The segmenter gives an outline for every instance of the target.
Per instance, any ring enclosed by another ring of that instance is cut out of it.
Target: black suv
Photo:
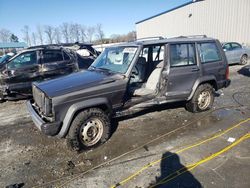
[[[180,37],[168,39],[138,41],[106,48],[90,67],[88,70],[76,73],[57,79],[40,83],[33,83],[33,100],[27,102],[28,109],[36,126],[44,133],[51,136],[66,137],[68,142],[72,148],[76,150],[87,149],[94,147],[107,141],[111,134],[111,118],[140,110],[161,104],[180,101],[186,101],[186,109],[192,112],[201,112],[211,108],[214,100],[214,91],[226,87],[230,84],[227,60],[219,41],[215,39],[204,37]]]
[[[94,50],[90,44],[73,43],[73,44],[45,45],[31,47],[22,51],[9,59],[0,64],[0,100],[2,101],[6,99],[15,99],[26,98],[32,94],[32,81],[41,81],[54,78],[74,72],[79,71],[79,69],[87,69],[93,62],[99,54],[96,50]]]

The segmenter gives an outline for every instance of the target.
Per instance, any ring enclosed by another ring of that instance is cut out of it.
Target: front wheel
[[[71,126],[67,137],[67,141],[70,148],[76,151],[85,150],[93,148],[98,146],[102,144],[108,140],[111,134],[111,127],[110,120],[107,114],[102,111],[101,109],[95,108],[90,108],[79,113],[74,119]]]
[[[203,84],[199,86],[195,92],[194,95],[191,100],[186,103],[186,109],[189,111],[194,113],[199,112],[205,111],[211,109],[214,101],[214,96],[213,87],[209,84]]]

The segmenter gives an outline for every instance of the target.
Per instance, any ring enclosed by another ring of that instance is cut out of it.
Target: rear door
[[[201,65],[203,76],[212,76],[216,78],[218,84],[223,81],[225,80],[226,70],[227,64],[222,55],[221,47],[220,49],[219,47],[220,43],[213,41],[209,41],[211,42],[202,42],[198,43],[198,51],[200,58]]]
[[[43,50],[42,53],[42,74],[44,79],[47,79],[60,76],[61,75],[65,75],[70,73],[74,71],[75,63],[70,57],[70,56],[63,51],[61,50]]]
[[[19,55],[6,64],[7,68],[5,73],[6,77],[5,81],[9,88],[9,90],[19,92],[25,93],[29,93],[31,90],[31,85],[33,81],[36,81],[40,79],[40,77],[38,59],[39,52],[37,51],[28,51],[30,52],[25,52]]]
[[[175,44],[169,44],[169,66],[169,70],[167,86],[167,91],[166,95],[167,99],[185,99],[188,97],[192,90],[192,88],[200,73],[200,69],[197,63],[197,61],[195,43],[177,43]]]

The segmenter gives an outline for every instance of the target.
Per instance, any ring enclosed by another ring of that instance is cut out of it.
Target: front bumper
[[[60,130],[61,122],[58,122],[48,123],[43,120],[35,110],[32,105],[31,102],[32,101],[27,101],[26,104],[29,114],[30,114],[33,121],[36,127],[42,132],[46,135],[50,136],[54,136],[58,134],[59,130]]]

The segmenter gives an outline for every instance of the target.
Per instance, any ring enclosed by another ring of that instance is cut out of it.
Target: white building
[[[241,43],[250,45],[250,0],[194,0],[180,6],[143,20],[136,23],[137,38],[151,37],[158,36],[169,37],[173,37],[189,35],[205,35],[219,39],[222,42],[231,41],[235,41]]]

